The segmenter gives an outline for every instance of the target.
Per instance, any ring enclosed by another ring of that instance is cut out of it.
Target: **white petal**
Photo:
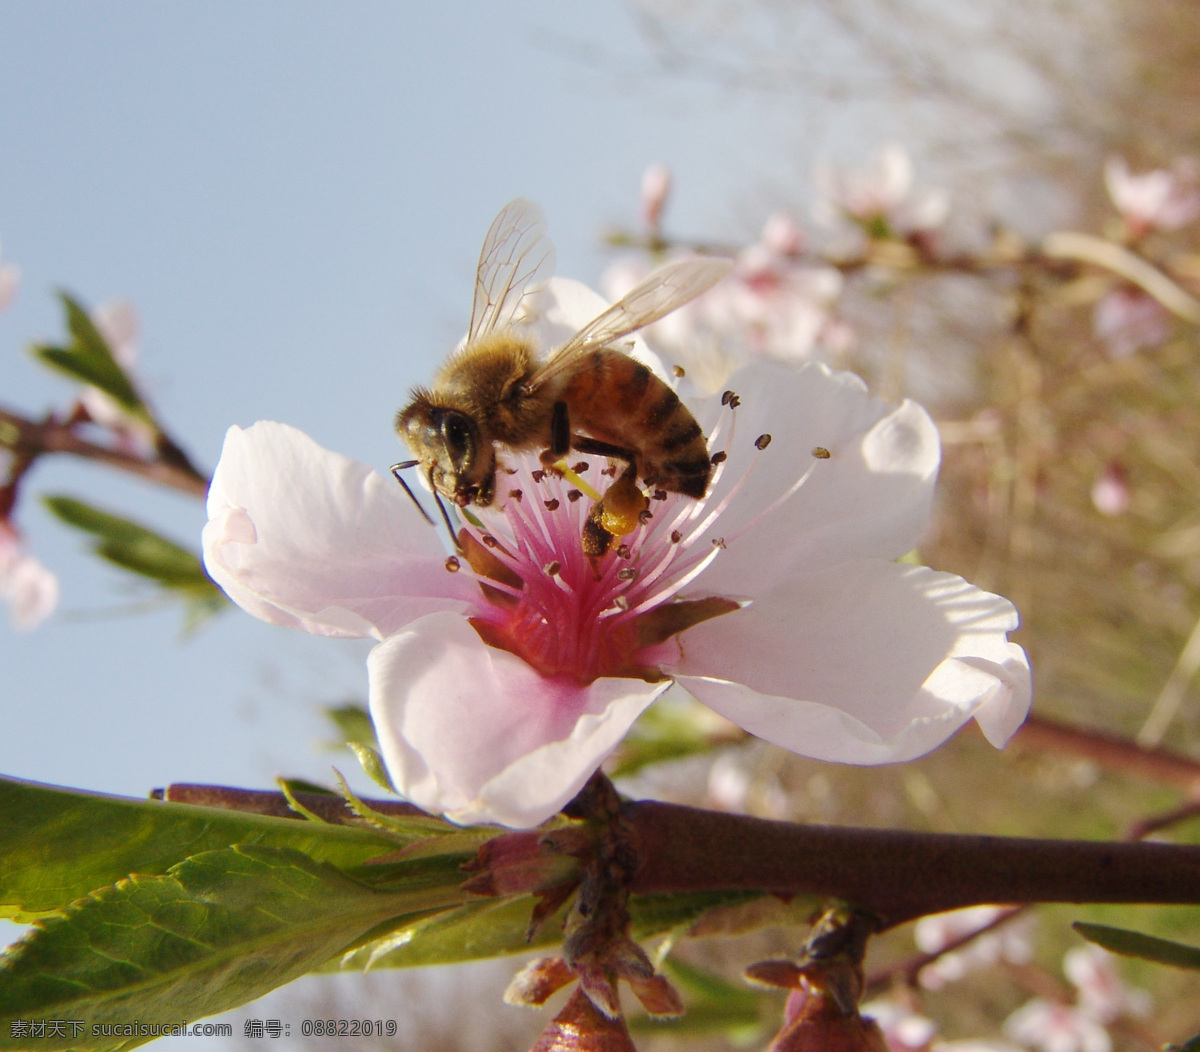
[[[937,428],[922,407],[910,401],[894,407],[870,396],[860,378],[815,363],[798,370],[762,362],[737,373],[730,383],[741,399],[728,459],[707,503],[712,508],[744,476],[753,457],[758,459],[751,473],[706,537],[724,537],[727,546],[699,581],[704,591],[752,598],[799,568],[806,571],[861,557],[898,558],[914,548],[928,519],[941,452]],[[813,474],[782,506],[767,510],[811,466]],[[753,447],[756,437],[769,433],[771,444],[760,453]],[[814,447],[829,449],[829,460],[815,460]]]
[[[683,657],[676,668],[667,667],[689,693],[752,733],[805,756],[864,765],[914,759],[937,746],[973,716],[993,745],[1001,746],[1027,716],[1031,693],[1028,663],[1022,649],[1006,639],[1017,624],[1016,612],[1007,600],[981,591],[954,575],[877,560],[864,560],[796,578],[746,608],[691,628],[682,638]]]
[[[651,684],[635,679],[600,678],[586,687],[566,678],[547,679],[513,654],[487,646],[460,615],[440,613],[425,617],[374,648],[369,659],[371,713],[387,768],[399,792],[421,807],[461,823],[492,822],[519,828],[535,826],[555,813],[574,796],[639,715],[670,683]]]
[[[230,428],[208,495],[209,521],[203,532],[204,563],[213,579],[245,610],[265,620],[324,635],[384,637],[415,618],[437,610],[467,608],[479,592],[471,582],[448,572],[436,530],[425,521],[399,487],[360,463],[323,449],[300,431],[277,423],[261,422],[246,430]]]
[[[18,554],[0,568],[0,592],[10,604],[10,616],[13,626],[20,630],[31,630],[52,613],[58,603],[59,585],[56,575],[34,557],[26,554]]]

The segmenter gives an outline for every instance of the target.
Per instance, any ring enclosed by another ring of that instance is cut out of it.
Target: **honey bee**
[[[728,260],[698,257],[665,265],[543,358],[521,320],[521,305],[553,272],[554,254],[540,206],[517,198],[498,213],[484,240],[477,269],[472,313],[465,342],[449,356],[428,388],[416,388],[396,418],[396,430],[413,451],[434,489],[460,507],[493,503],[499,446],[517,452],[543,447],[542,462],[552,465],[571,450],[623,460],[628,466],[595,511],[591,554],[602,554],[612,534],[630,532],[644,500],[635,482],[700,499],[706,492],[712,470],[704,433],[672,388],[618,346],[619,341],[673,311],[714,285],[732,266]]]

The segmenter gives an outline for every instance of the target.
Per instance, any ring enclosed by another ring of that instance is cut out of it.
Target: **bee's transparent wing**
[[[624,297],[586,325],[555,352],[538,372],[529,389],[534,391],[548,380],[570,366],[579,356],[612,343],[658,320],[704,292],[722,278],[732,268],[732,261],[714,257],[699,257],[667,264],[657,269]]]
[[[554,246],[546,235],[546,220],[540,205],[518,197],[507,204],[495,218],[484,240],[478,264],[472,313],[467,338],[468,342],[513,323],[524,297],[552,275],[555,261]]]

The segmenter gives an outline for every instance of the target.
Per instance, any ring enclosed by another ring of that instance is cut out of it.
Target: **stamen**
[[[545,507],[548,511],[553,512],[559,508],[560,504],[559,500],[556,497],[543,502]]]
[[[455,556],[449,556],[445,562],[445,566],[446,570],[453,573],[458,572],[461,567],[460,560]]]
[[[585,480],[573,469],[567,464],[565,458],[553,463],[553,468],[558,471],[570,482],[594,501],[600,501],[602,496]],[[587,467],[586,462],[581,462],[585,471]]]
[[[822,459],[830,459],[832,455],[830,451],[826,448],[821,446],[816,446],[812,451],[813,458]]]
[[[772,436],[769,434],[763,434],[756,439],[754,444],[756,448],[761,451],[767,448],[772,440]]]

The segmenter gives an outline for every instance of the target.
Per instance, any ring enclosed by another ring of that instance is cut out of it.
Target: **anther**
[[[542,482],[546,475],[545,469],[535,469],[531,474],[532,479],[536,483]]]
[[[722,549],[722,550],[726,548],[726,543],[723,537],[713,538],[712,542],[715,548]]]
[[[548,576],[553,577],[559,574],[562,568],[561,562],[554,560],[543,565],[543,572]]]
[[[588,461],[579,461],[573,466],[572,470],[579,474],[586,472],[590,466]]]
[[[544,501],[544,505],[547,510],[552,512],[557,510],[560,505],[560,501],[556,498]]]
[[[628,598],[623,595],[617,595],[613,601],[613,605],[619,610],[624,611],[629,609],[630,604]]]
[[[813,457],[819,459],[830,459],[832,454],[827,448],[819,446],[813,448],[812,453]]]
[[[631,556],[631,549],[627,544],[621,543],[616,550],[618,557],[622,559],[629,559]]]
[[[723,462],[727,459],[727,453],[723,450],[715,453],[710,457],[712,464],[717,465]]]
[[[673,375],[677,378],[683,378],[685,375],[685,371],[683,367],[679,365],[674,365],[672,369]]]
[[[638,518],[639,523],[644,525],[652,519],[652,514],[647,508],[639,513]]]
[[[484,545],[490,548],[495,548],[499,547],[499,541],[492,535],[486,533],[481,535],[481,540]]]
[[[660,489],[655,489],[653,495],[653,499],[659,501],[665,501],[667,498],[667,491]]]
[[[732,390],[725,390],[722,395],[721,400],[722,406],[728,406],[736,396]]]
[[[615,476],[617,472],[617,465],[611,465],[601,470],[601,474],[605,476]]]
[[[573,503],[579,500],[583,495],[581,491],[577,489],[570,489],[566,495],[568,500]]]
[[[638,569],[635,567],[624,567],[617,571],[616,575],[619,580],[626,581],[633,581],[638,575]]]
[[[670,536],[671,543],[679,543],[682,539],[682,533],[678,530],[673,530]]]
[[[519,489],[514,489],[509,491],[509,497],[514,500],[521,501],[523,497],[523,492]]]
[[[762,434],[754,442],[755,447],[760,450],[764,450],[770,443],[773,437],[769,434]]]
[[[460,568],[460,562],[458,558],[454,556],[449,556],[445,562],[445,569],[449,572],[453,573],[458,571]]]

